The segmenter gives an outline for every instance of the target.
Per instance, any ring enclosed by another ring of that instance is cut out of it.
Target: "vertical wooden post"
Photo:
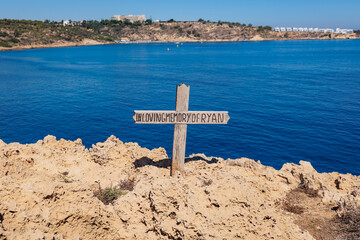
[[[187,123],[176,123],[174,127],[174,137],[173,144],[172,159],[171,172],[171,176],[174,176],[176,171],[179,171],[182,175],[184,171],[185,150],[186,146]],[[177,86],[176,97],[176,112],[184,112],[188,111],[189,103],[189,96],[190,86],[186,86],[183,82],[182,84]]]

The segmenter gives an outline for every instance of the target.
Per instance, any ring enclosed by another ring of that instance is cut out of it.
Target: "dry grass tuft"
[[[135,178],[127,178],[129,179],[120,180],[118,185],[121,190],[133,191],[132,190],[134,189],[135,183]]]
[[[289,212],[297,214],[302,214],[304,212],[304,208],[300,206],[293,204],[287,201],[286,200],[283,204],[283,209]]]
[[[211,179],[205,179],[202,181],[202,185],[205,186],[210,186],[213,182],[213,180]]]
[[[121,196],[133,190],[135,185],[135,178],[130,178],[119,181],[118,185],[114,186],[107,187],[103,189],[103,187],[102,189],[99,182],[98,185],[98,189],[94,192],[94,196],[98,198],[100,200],[106,205],[111,204],[117,199]]]
[[[340,220],[344,225],[344,231],[349,232],[356,233],[360,233],[360,207],[347,206],[345,209],[342,213],[340,213],[338,217]]]
[[[114,187],[111,186],[104,189],[102,189],[99,185],[99,189],[98,190],[94,192],[94,196],[95,196],[106,205],[107,205],[114,202],[119,196],[127,194],[116,186]]]
[[[308,195],[310,197],[318,197],[318,190],[316,190],[310,187],[309,184],[310,186],[308,179],[304,178],[303,174],[300,174],[300,183],[298,189],[298,190],[302,191]]]

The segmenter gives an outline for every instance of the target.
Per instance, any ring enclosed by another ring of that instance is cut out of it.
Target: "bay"
[[[228,111],[231,118],[227,125],[189,125],[186,154],[199,153],[226,158],[248,157],[279,169],[286,162],[310,161],[318,171],[360,174],[360,40],[311,40],[307,41],[284,41],[217,43],[185,43],[179,47],[175,44],[120,44],[63,48],[36,49],[19,51],[0,52],[0,139],[7,142],[33,143],[49,134],[71,140],[81,138],[86,147],[105,140],[112,134],[125,142],[138,142],[141,146],[149,148],[164,147],[170,156],[172,149],[173,125],[134,125],[132,115],[134,110],[175,110],[176,85],[183,83],[190,84],[190,111]]]

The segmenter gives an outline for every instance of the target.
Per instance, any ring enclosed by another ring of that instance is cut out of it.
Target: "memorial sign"
[[[173,149],[171,171],[171,176],[173,176],[177,170],[182,174],[184,170],[185,150],[186,142],[187,124],[226,124],[230,118],[227,111],[188,111],[189,101],[189,94],[190,86],[186,86],[184,83],[178,86],[177,85],[176,102],[176,107],[175,111],[135,110],[134,113],[133,118],[136,124],[174,124],[174,134]]]
[[[228,112],[224,111],[216,111],[212,112],[208,111],[189,111],[185,112],[167,111],[142,111],[136,110],[133,117],[136,124],[175,124],[179,123],[190,124],[227,124],[229,117]]]

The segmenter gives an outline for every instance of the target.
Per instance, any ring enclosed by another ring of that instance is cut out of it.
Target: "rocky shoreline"
[[[92,40],[91,41],[79,42],[66,42],[50,44],[38,44],[30,45],[16,46],[12,48],[0,47],[0,51],[11,51],[31,49],[46,48],[54,48],[67,47],[84,46],[100,45],[121,44],[127,44],[150,43],[175,43],[180,42],[176,40],[168,41],[141,41],[143,40],[136,41],[132,41],[121,43],[107,42],[103,42]],[[360,39],[356,37],[346,38],[345,36],[336,38],[293,38],[295,39],[289,38],[285,39],[275,38],[271,38],[265,39],[259,36],[255,36],[255,37],[248,40],[237,41],[229,40],[190,40],[180,41],[183,43],[202,43],[206,42],[208,43],[225,42],[229,42],[264,41],[281,41],[302,40],[339,40]]]
[[[360,177],[349,174],[329,173],[317,173],[309,162],[300,161],[300,165],[288,163],[278,170],[247,158],[227,159],[207,157],[202,154],[191,155],[186,159],[184,176],[169,177],[170,162],[164,148],[150,150],[141,147],[136,143],[124,143],[112,135],[103,143],[98,143],[87,150],[79,139],[75,141],[58,140],[53,136],[48,136],[34,144],[5,143],[0,140],[0,239],[195,239],[357,239],[360,235]],[[115,186],[124,186],[122,195],[106,204],[98,197],[99,190],[108,189]]]

